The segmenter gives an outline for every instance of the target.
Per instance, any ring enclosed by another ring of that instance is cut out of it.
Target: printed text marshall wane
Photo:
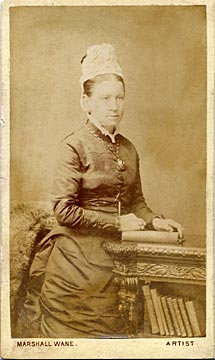
[[[17,341],[16,344],[17,347],[49,347],[53,346],[58,347],[64,346],[62,347],[70,347],[75,346],[77,345],[73,343],[75,342],[70,340],[68,341],[62,341],[58,340],[50,341],[37,341],[31,340],[33,341]]]

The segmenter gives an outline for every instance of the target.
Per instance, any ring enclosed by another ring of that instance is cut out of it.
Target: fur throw
[[[25,300],[30,267],[35,254],[36,248],[41,240],[51,229],[55,221],[50,209],[48,208],[47,204],[41,204],[35,203],[16,204],[11,206],[10,223],[10,303],[11,325],[11,329],[12,337],[23,337],[24,332],[26,325],[24,310],[24,302]]]

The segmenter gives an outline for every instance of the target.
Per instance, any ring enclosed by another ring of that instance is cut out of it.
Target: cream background
[[[86,358],[86,353],[88,358],[134,358],[163,359],[184,358],[188,359],[193,358],[214,358],[214,284],[213,280],[214,276],[213,230],[214,226],[213,219],[213,189],[214,185],[213,170],[214,137],[213,139],[214,121],[214,24],[215,4],[213,0],[168,0],[91,0],[90,5],[112,4],[131,5],[136,4],[142,6],[143,4],[151,6],[156,5],[164,6],[169,5],[177,5],[180,9],[181,5],[203,4],[207,5],[207,41],[208,51],[207,64],[208,68],[207,89],[207,316],[207,337],[196,339],[194,347],[186,347],[178,346],[166,347],[166,339],[149,339],[111,340],[92,340],[76,340],[76,347],[71,350],[71,348],[16,348],[16,340],[10,339],[9,288],[9,223],[10,175],[9,167],[10,151],[10,98],[9,87],[10,63],[9,42],[10,38],[9,19],[9,9],[13,6],[30,5],[48,6],[56,5],[61,6],[64,4],[68,6],[79,4],[85,6],[89,4],[89,0],[30,0],[4,0],[2,15],[2,27],[3,31],[2,48],[2,118],[1,122],[2,128],[2,142],[1,146],[2,162],[1,188],[2,194],[2,245],[3,249],[2,266],[1,305],[1,356],[8,358],[39,358],[43,359],[47,358]]]
[[[133,141],[140,155],[143,190],[148,203],[153,210],[173,218],[184,225],[186,229],[187,245],[204,246],[204,239],[195,236],[205,234],[206,195],[205,191],[206,161],[206,10],[204,6],[157,6],[73,7],[10,7],[11,87],[11,200],[22,201],[48,201],[53,175],[57,148],[59,141],[81,123],[85,117],[79,106],[80,90],[78,81],[81,74],[80,60],[85,53],[87,46],[108,41],[114,46],[126,79],[126,108],[121,127],[122,133]]]

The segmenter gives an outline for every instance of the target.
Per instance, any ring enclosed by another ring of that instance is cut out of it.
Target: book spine
[[[184,326],[182,318],[178,304],[176,297],[172,299],[173,305],[173,307],[175,311],[176,316],[180,330],[181,334],[182,337],[186,337],[187,335],[186,330]]]
[[[153,244],[151,243],[164,244],[173,244],[177,245],[178,241],[178,233],[176,232],[169,232],[145,230],[143,231],[123,231],[122,234],[122,241],[132,241],[148,243]]]
[[[183,299],[181,298],[179,298],[177,299],[180,311],[181,311],[181,315],[183,319],[184,324],[186,329],[187,335],[188,337],[192,337],[193,335],[190,323],[189,324],[189,320],[186,310]]]
[[[165,317],[164,312],[161,301],[161,296],[158,295],[158,304],[160,311],[162,321],[164,329],[166,335],[169,336],[170,334],[168,329],[167,324]]]
[[[164,326],[163,326],[160,310],[158,302],[158,298],[157,291],[156,289],[151,289],[151,294],[154,307],[156,316],[157,318],[158,325],[160,333],[160,335],[164,336],[165,334]]]
[[[145,285],[141,288],[143,289],[144,299],[145,299],[148,312],[151,328],[152,335],[153,334],[159,334],[159,330],[158,323],[157,321],[154,307],[151,294],[149,285]]]
[[[194,336],[199,337],[197,336],[201,336],[201,332],[198,321],[196,313],[193,302],[192,300],[187,300],[189,301],[185,301],[185,305],[188,313],[188,315],[191,325]]]
[[[169,333],[172,337],[175,334],[171,318],[167,304],[167,301],[165,296],[162,296],[161,298],[161,302],[163,307],[164,313],[166,320],[169,331]]]
[[[167,303],[169,308],[173,323],[175,330],[177,336],[181,336],[181,332],[179,326],[176,316],[173,306],[172,298],[171,297],[167,297]]]

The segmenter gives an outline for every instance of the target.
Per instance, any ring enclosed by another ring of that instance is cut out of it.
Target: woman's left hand
[[[160,231],[165,231],[172,232],[176,230],[179,233],[179,237],[182,239],[184,236],[184,228],[182,225],[171,219],[166,219],[154,218],[152,222],[152,224],[155,230]]]

